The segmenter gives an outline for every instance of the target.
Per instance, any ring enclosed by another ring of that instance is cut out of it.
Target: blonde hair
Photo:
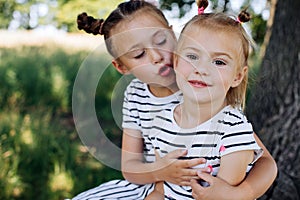
[[[246,21],[250,19],[250,15],[244,11],[239,16],[238,20],[235,19],[229,16],[224,13],[203,13],[198,15],[194,17],[186,24],[181,33],[178,44],[180,44],[183,37],[185,31],[193,26],[200,27],[211,30],[220,32],[221,31],[225,31],[231,34],[234,34],[233,38],[234,37],[241,40],[241,45],[242,43],[239,61],[239,65],[241,68],[248,65],[248,59],[250,51],[252,45],[252,39],[248,35],[244,29],[241,24],[242,20]],[[234,107],[240,108],[244,109],[245,105],[246,91],[248,83],[248,73],[246,73],[241,83],[236,87],[230,88],[226,96],[226,100],[228,104]]]

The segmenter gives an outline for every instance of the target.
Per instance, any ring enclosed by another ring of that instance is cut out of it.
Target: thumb
[[[161,157],[157,149],[154,150],[156,160],[162,159],[161,158]]]
[[[200,180],[202,180],[208,183],[209,183],[210,186],[213,182],[213,178],[215,178],[211,175],[207,173],[199,171],[197,171],[197,174]]]

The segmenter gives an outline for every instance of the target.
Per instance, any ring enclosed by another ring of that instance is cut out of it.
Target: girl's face
[[[176,78],[178,86],[183,92],[185,101],[188,99],[202,103],[211,103],[217,105],[224,105],[227,92],[231,87],[235,87],[239,85],[247,71],[247,67],[241,67],[239,64],[239,60],[241,48],[241,41],[234,36],[234,34],[222,31],[218,32],[214,30],[210,30],[205,28],[192,28],[190,27],[184,31],[184,37],[179,41],[178,54],[175,59],[175,64]]]
[[[124,74],[131,73],[140,80],[152,86],[162,86],[167,87],[175,83],[175,74],[173,70],[173,53],[176,42],[175,36],[172,30],[150,13],[144,13],[127,20],[117,25],[111,32],[112,37],[111,37],[114,50],[118,55],[118,59],[113,61],[113,64],[119,72]]]

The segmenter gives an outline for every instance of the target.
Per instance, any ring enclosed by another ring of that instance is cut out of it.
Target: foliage
[[[63,28],[69,31],[76,31],[76,18],[78,14],[85,11],[93,15],[100,17],[106,17],[108,13],[112,11],[122,0],[112,0],[108,1],[98,0],[88,0],[84,1],[80,0],[74,0],[70,1],[66,0],[18,0],[20,1],[12,0],[0,0],[0,29],[7,29],[14,19],[17,24],[18,28],[25,29],[33,29],[39,26],[48,25],[52,25],[58,28]]]
[[[8,28],[8,26],[10,22],[13,17],[13,12],[16,6],[16,1],[14,0],[0,0],[0,23],[0,29],[4,29]]]
[[[29,29],[33,29],[45,25],[51,25],[57,28],[65,30],[69,32],[74,32],[78,31],[76,25],[76,19],[78,14],[84,12],[99,18],[106,18],[109,13],[120,3],[125,0],[89,0],[85,1],[79,0],[59,0],[55,1],[51,0],[19,0],[21,1],[10,0],[6,1],[0,0],[0,29],[7,29],[11,21],[15,19],[15,23],[20,23],[18,28]],[[178,9],[179,11],[177,17],[182,17],[190,11],[191,7],[195,2],[195,0],[159,0],[161,10],[167,10]],[[266,27],[266,23],[260,14],[254,17],[251,27],[255,41],[262,43],[264,36]],[[231,11],[230,4],[230,0],[210,0],[213,10],[224,11]],[[48,10],[43,13],[40,11],[42,8]],[[249,4],[249,1],[244,0],[244,5]]]
[[[33,15],[38,14],[38,12],[34,13],[33,14],[34,11],[32,6],[36,4],[40,4],[45,3],[43,2],[47,0],[22,0],[18,1],[14,0],[0,0],[0,17],[1,23],[0,28],[8,29],[9,25],[13,19],[16,19],[21,27],[25,29],[35,28],[30,25],[30,19],[31,21]]]
[[[123,0],[112,0],[108,1],[92,0],[85,1],[79,0],[76,0],[72,1],[60,1],[59,4],[60,9],[57,9],[56,12],[55,17],[55,21],[57,21],[58,28],[65,27],[68,31],[72,32],[77,31],[76,22],[75,24],[78,13],[86,12],[89,14],[96,17],[103,18],[107,17],[110,12],[121,2],[123,2]]]
[[[257,15],[259,16],[254,16],[251,21],[252,22],[251,24],[252,36],[254,40],[256,43],[261,44],[263,43],[267,27],[267,21],[263,20],[261,15]]]
[[[195,0],[160,0],[160,5],[161,9],[166,10],[179,9],[178,16],[174,16],[180,18],[184,16],[186,13],[190,12],[190,10],[195,2]],[[252,33],[253,38],[258,44],[262,44],[266,30],[266,22],[262,17],[261,12],[260,14],[254,15],[252,14],[252,20],[250,21],[250,25]],[[213,12],[222,12],[237,13],[240,11],[232,10],[230,2],[230,0],[210,0],[210,2]],[[250,13],[254,13],[252,6],[254,5],[249,3],[252,2],[248,0],[244,0],[242,5],[241,8],[242,9],[250,5],[248,9]]]
[[[0,199],[35,199],[44,200],[69,198],[80,192],[112,179],[121,178],[121,173],[104,166],[91,155],[81,143],[74,127],[71,111],[71,94],[73,85],[78,69],[88,52],[79,52],[67,53],[63,50],[56,47],[21,47],[17,49],[0,49],[0,83],[1,87],[0,94],[0,191]],[[119,74],[110,66],[106,72],[111,78],[102,79],[101,83],[108,89],[104,91],[97,91],[96,105],[98,105],[99,113],[104,114],[107,121],[112,121],[112,116],[105,108],[110,107],[110,103],[112,83],[119,79]],[[116,134],[120,140],[120,130],[110,129],[113,125],[106,127],[107,135]],[[104,62],[105,56],[99,58],[99,63]]]

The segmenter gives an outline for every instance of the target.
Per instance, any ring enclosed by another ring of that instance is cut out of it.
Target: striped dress
[[[126,89],[123,105],[123,118],[122,127],[141,131],[144,141],[144,153],[146,162],[154,162],[155,157],[152,144],[149,137],[149,133],[155,116],[163,110],[170,110],[172,105],[176,105],[181,102],[182,95],[179,91],[169,96],[161,98],[153,96],[149,90],[146,84],[137,79],[133,79]],[[113,180],[86,191],[79,194],[71,200],[115,200],[119,199],[130,200],[142,200],[153,190],[154,184],[139,185],[133,184],[125,180]]]
[[[173,105],[172,109],[165,110],[161,112],[155,117],[149,137],[155,149],[163,156],[172,151],[179,148],[184,149],[188,149],[188,153],[187,158],[198,158],[203,157],[207,159],[207,165],[211,165],[213,169],[212,175],[216,176],[219,170],[221,157],[230,153],[243,150],[254,150],[254,159],[252,163],[248,165],[247,172],[250,170],[254,162],[262,155],[262,151],[254,139],[252,125],[247,120],[245,116],[238,110],[230,106],[226,106],[217,114],[209,120],[194,128],[186,129],[179,127],[173,117],[176,105]],[[189,199],[193,199],[191,188],[186,186],[181,186],[166,182],[164,183],[165,199],[178,199],[182,200]]]

